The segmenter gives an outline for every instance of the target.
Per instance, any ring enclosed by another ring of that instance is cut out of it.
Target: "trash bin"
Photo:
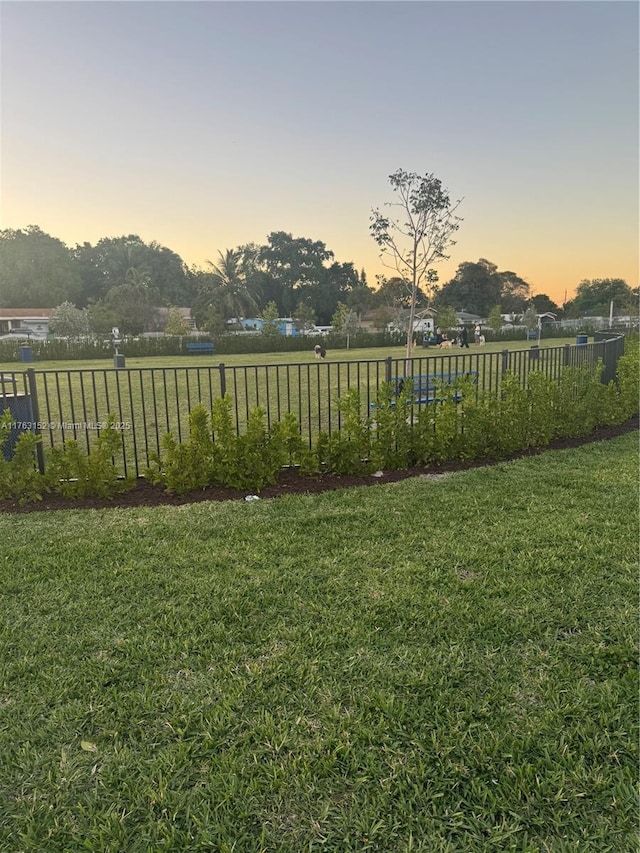
[[[6,461],[12,460],[15,450],[15,445],[20,434],[30,431],[34,431],[33,413],[31,395],[23,393],[5,393],[0,395],[0,415],[8,409],[11,413],[13,424],[7,440],[1,450]]]
[[[588,335],[586,334],[578,334],[576,337],[576,344],[579,345],[583,345],[588,343]]]
[[[117,369],[125,369],[125,356],[121,354],[116,354],[114,357],[114,367]]]
[[[27,346],[19,346],[19,361],[23,363],[31,363],[33,360],[33,352],[31,347]]]

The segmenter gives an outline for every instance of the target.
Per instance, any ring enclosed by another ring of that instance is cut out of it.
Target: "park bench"
[[[444,385],[452,385],[457,379],[471,379],[473,383],[477,384],[477,371],[459,371],[459,372],[437,373],[409,377],[411,384],[411,398],[408,402],[415,404],[422,404],[442,401],[443,397],[438,395],[438,391]],[[392,381],[394,397],[399,397],[407,381],[406,377],[395,377]],[[462,399],[462,394],[459,390],[452,396],[457,403]]]
[[[214,354],[214,344],[210,342],[187,342],[185,345],[187,352],[193,354]]]

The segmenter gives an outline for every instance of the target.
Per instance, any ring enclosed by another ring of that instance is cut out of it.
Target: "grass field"
[[[611,441],[447,476],[279,501],[0,516],[2,595],[0,709],[0,851],[32,853],[190,851],[297,853],[301,851],[467,853],[486,851],[607,851],[627,853],[638,850],[637,777],[637,434]]]

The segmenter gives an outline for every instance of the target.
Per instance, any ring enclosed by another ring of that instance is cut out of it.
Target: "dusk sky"
[[[3,2],[1,6],[1,228],[23,228],[32,223],[69,245],[132,233],[172,248],[190,265],[203,266],[220,251],[250,242],[264,243],[272,230],[323,241],[339,261],[352,261],[374,285],[376,273],[385,272],[369,232],[370,210],[392,199],[387,176],[397,169],[435,174],[455,199],[464,197],[458,213],[464,218],[449,260],[438,267],[441,282],[450,279],[459,263],[483,257],[526,278],[535,293],[546,293],[560,303],[585,278],[621,277],[631,286],[638,285],[638,134],[639,8],[637,2],[226,2]]]

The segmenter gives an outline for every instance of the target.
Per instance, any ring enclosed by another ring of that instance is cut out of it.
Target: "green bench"
[[[452,385],[456,380],[465,379],[471,379],[473,383],[477,384],[477,371],[460,371],[459,372],[439,373],[409,377],[411,384],[411,397],[410,402],[414,404],[422,404],[442,401],[442,396],[438,396],[438,391],[445,385]],[[392,381],[394,397],[399,397],[403,390],[407,381],[406,377],[395,377]],[[452,396],[457,403],[462,399],[462,394],[459,390]]]
[[[214,354],[214,344],[210,342],[188,342],[184,345],[187,352],[191,354]]]

